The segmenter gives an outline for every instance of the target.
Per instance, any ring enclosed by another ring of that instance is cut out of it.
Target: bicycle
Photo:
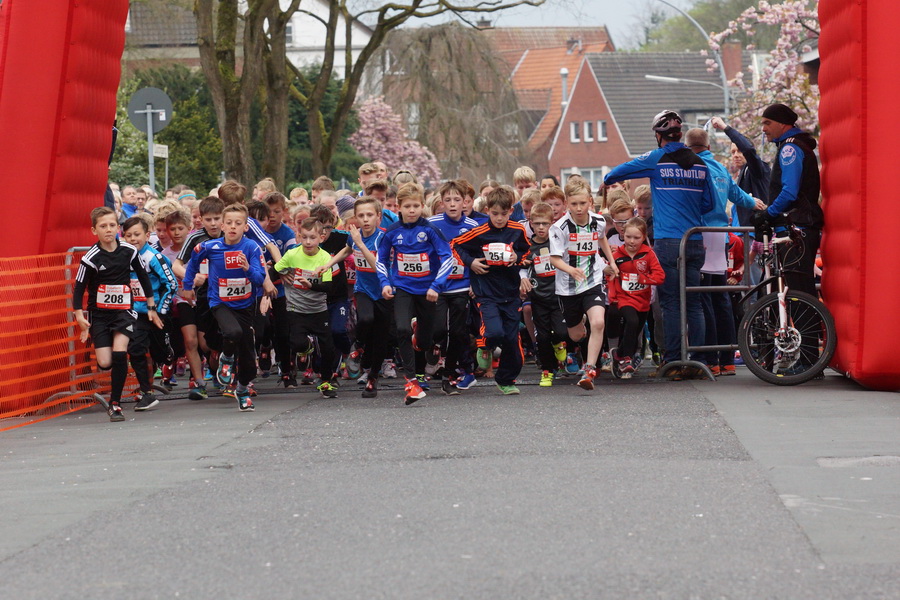
[[[786,234],[773,235],[771,224],[759,224],[756,229],[757,240],[762,240],[763,251],[760,255],[765,270],[763,280],[745,293],[740,301],[742,305],[753,298],[760,289],[773,290],[749,306],[740,323],[737,334],[739,348],[744,363],[752,373],[764,381],[777,385],[798,385],[819,377],[832,359],[836,344],[836,330],[832,315],[819,299],[809,294],[787,289],[784,275],[796,261],[784,263],[784,257],[791,251],[779,252],[777,247],[790,244],[798,257],[802,254],[803,232],[788,222]]]

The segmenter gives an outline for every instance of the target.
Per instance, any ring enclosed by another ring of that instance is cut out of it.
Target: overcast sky
[[[525,6],[496,13],[488,17],[495,26],[515,27],[528,26],[578,26],[607,25],[615,45],[620,48],[626,46],[638,21],[640,14],[655,0],[546,0],[545,5],[538,7]],[[689,0],[672,0],[672,3],[684,9],[692,4]],[[661,8],[667,7],[660,3]]]

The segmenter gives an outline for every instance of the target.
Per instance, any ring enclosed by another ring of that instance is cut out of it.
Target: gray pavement
[[[95,409],[0,434],[0,589],[6,598],[900,598],[900,405],[895,394],[866,392],[835,374],[798,388],[773,388],[743,371],[717,382],[605,381],[590,393],[561,380],[551,390],[526,384],[520,397],[502,397],[492,385],[479,386],[453,399],[436,394],[405,408],[399,391],[383,391],[376,400],[362,400],[354,382],[344,385],[337,400],[323,400],[311,388],[260,395],[255,413],[239,413],[231,399],[167,400],[156,410],[113,424]]]

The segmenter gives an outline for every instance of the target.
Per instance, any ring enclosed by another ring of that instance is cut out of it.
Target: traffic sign
[[[160,144],[153,144],[153,157],[158,158],[168,159],[168,152],[169,148],[168,145]]]
[[[130,120],[135,127],[145,133],[157,133],[166,127],[171,121],[173,110],[172,100],[163,90],[153,87],[145,87],[134,93],[129,102],[127,109]],[[148,131],[148,122],[152,124],[153,131]]]

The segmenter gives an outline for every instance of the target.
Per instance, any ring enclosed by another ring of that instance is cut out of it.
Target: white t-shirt
[[[556,294],[563,296],[572,296],[582,293],[599,285],[605,288],[606,280],[603,269],[608,265],[601,249],[601,240],[605,239],[606,223],[603,216],[590,212],[587,225],[577,226],[568,211],[557,222],[552,225],[549,232],[550,250],[551,256],[559,256],[569,265],[583,270],[586,276],[584,281],[578,282],[562,270],[556,270]]]

